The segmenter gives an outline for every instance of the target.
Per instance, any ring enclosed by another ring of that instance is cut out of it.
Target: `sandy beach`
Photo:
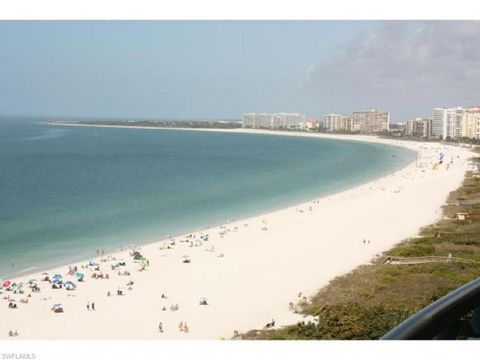
[[[466,171],[473,168],[468,159],[474,155],[469,149],[432,142],[411,142],[365,136],[334,135],[247,130],[207,130],[197,130],[271,134],[366,141],[406,147],[418,153],[417,161],[392,174],[339,193],[251,218],[231,221],[225,224],[134,248],[126,248],[111,254],[99,254],[98,258],[65,266],[9,280],[13,283],[23,283],[23,293],[0,289],[0,340],[9,338],[9,330],[17,331],[21,339],[229,339],[239,332],[262,328],[273,320],[275,327],[294,323],[304,318],[294,312],[297,303],[313,295],[332,279],[370,261],[378,254],[403,240],[416,235],[420,228],[441,218],[443,205],[449,193],[461,185]],[[55,274],[61,275],[62,288],[53,289],[50,282],[40,280],[47,276],[52,280]],[[27,282],[35,278],[39,292],[34,292]],[[69,280],[76,286],[76,290],[66,290],[64,285]],[[55,313],[51,308],[60,303],[64,312]],[[437,167],[440,151],[445,154],[444,163]],[[76,273],[83,273],[84,281],[79,282]]]

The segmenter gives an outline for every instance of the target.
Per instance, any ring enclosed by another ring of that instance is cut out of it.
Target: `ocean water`
[[[138,244],[221,223],[229,219],[245,217],[346,189],[401,168],[416,157],[412,151],[397,147],[357,142],[263,135],[185,131],[52,126],[35,121],[2,119],[0,125],[0,278],[96,256],[96,249],[113,250],[132,243]]]

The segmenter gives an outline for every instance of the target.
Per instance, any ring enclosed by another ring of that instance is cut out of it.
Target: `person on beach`
[[[160,333],[163,333],[163,323],[161,322],[159,322],[158,328]]]
[[[96,303],[92,302],[91,307],[94,312],[95,310],[95,304]]]
[[[90,309],[90,304],[88,301],[86,306],[87,310],[88,312]]]
[[[184,325],[182,320],[179,325],[179,331],[183,332],[184,330]]]
[[[189,329],[186,322],[185,321],[184,328],[184,332],[187,333],[189,332]]]

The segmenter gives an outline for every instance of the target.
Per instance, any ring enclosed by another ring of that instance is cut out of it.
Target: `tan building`
[[[305,125],[307,130],[311,130],[320,128],[321,124],[320,120],[316,118],[310,118],[306,121],[306,125]]]
[[[373,110],[357,111],[353,112],[353,120],[352,129],[354,131],[367,132],[374,132],[389,131],[389,112],[380,111],[375,109],[371,109]]]
[[[461,128],[461,137],[469,138],[474,139],[480,139],[480,106],[472,106],[465,110],[462,117]]]
[[[431,118],[414,118],[416,119],[409,120],[406,122],[406,126],[405,131],[406,135],[421,137],[426,138],[430,137],[432,120]]]

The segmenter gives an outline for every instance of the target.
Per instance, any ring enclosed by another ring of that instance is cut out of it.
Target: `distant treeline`
[[[91,120],[87,121],[80,121],[70,122],[68,123],[92,125],[128,126],[149,127],[172,128],[213,128],[230,129],[241,128],[241,123],[233,121],[200,121],[166,120],[165,121],[159,120],[142,120],[136,121],[128,120],[130,121],[120,120]]]

